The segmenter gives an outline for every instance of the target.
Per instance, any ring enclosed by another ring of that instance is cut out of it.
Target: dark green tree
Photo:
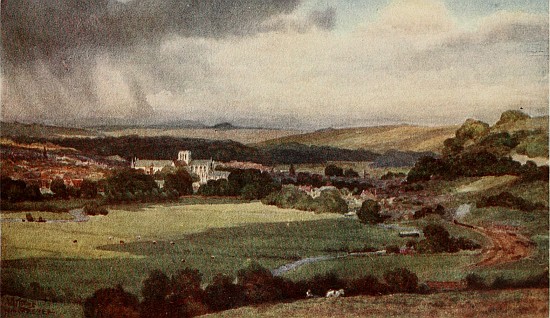
[[[69,193],[67,188],[63,180],[64,179],[57,178],[52,181],[50,186],[50,190],[54,193],[55,197],[62,198],[67,198]]]
[[[92,296],[86,299],[83,305],[84,316],[88,318],[102,317],[109,318],[117,318],[121,317],[130,318],[139,318],[139,299],[134,295],[125,291],[120,284],[116,288],[106,288],[97,290]]]
[[[191,176],[188,171],[184,168],[178,168],[174,173],[170,173],[166,174],[165,178],[165,182],[164,186],[165,190],[173,190],[177,191],[179,195],[188,195],[193,193],[193,189],[192,187],[193,181]]]
[[[343,171],[343,169],[333,164],[330,164],[325,167],[325,176],[336,176],[336,177],[345,175],[344,174]]]
[[[98,190],[97,182],[92,181],[88,179],[84,179],[80,187],[81,195],[84,198],[94,198],[97,196]]]
[[[360,209],[357,211],[357,215],[361,223],[368,224],[375,224],[380,223],[384,221],[385,217],[380,215],[381,207],[376,201],[369,199],[363,202]]]

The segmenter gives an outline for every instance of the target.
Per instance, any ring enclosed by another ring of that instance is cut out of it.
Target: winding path
[[[488,238],[490,242],[490,245],[482,250],[483,259],[472,266],[484,267],[496,265],[513,262],[530,256],[535,247],[534,243],[526,237],[514,231],[500,228],[496,226],[486,227],[488,228],[470,225],[456,221],[454,221],[455,224],[472,229]]]

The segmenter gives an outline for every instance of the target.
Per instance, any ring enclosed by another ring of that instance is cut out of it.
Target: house
[[[136,159],[132,161],[131,165],[132,169],[143,170],[144,174],[153,175],[161,170],[166,167],[175,167],[175,163],[171,160],[148,160]]]

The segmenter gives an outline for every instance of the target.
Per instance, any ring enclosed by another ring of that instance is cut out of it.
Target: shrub
[[[400,253],[400,249],[399,246],[395,245],[390,245],[386,247],[386,253],[391,254],[398,254]]]
[[[84,198],[95,198],[97,195],[98,191],[97,182],[92,181],[88,179],[84,179],[80,187],[81,195]]]
[[[393,292],[401,292],[412,293],[417,291],[418,285],[418,277],[413,273],[407,269],[403,268],[399,268],[394,270],[388,271],[384,273],[384,278],[389,287],[389,290]]]
[[[383,222],[387,218],[380,215],[381,206],[374,200],[368,199],[363,202],[360,209],[357,211],[357,215],[361,223],[368,224],[375,224]]]
[[[244,288],[240,285],[234,284],[232,282],[232,278],[218,273],[214,278],[211,284],[208,285],[205,290],[207,304],[212,310],[217,311],[225,310],[238,307],[244,305],[246,301],[246,296],[244,292]]]
[[[99,205],[98,203],[94,201],[86,204],[83,209],[83,212],[87,215],[94,216],[99,214],[100,215],[107,215],[108,213],[108,209],[103,206]]]
[[[333,164],[332,164],[325,166],[325,176],[337,176],[335,177],[343,176],[344,174],[343,169]]]
[[[282,299],[281,279],[273,276],[270,270],[263,267],[258,262],[251,262],[248,266],[238,271],[237,276],[238,284],[243,287],[246,298],[250,303],[260,303],[273,301]]]
[[[34,222],[34,219],[31,213],[29,212],[27,213],[26,214],[26,220],[29,222]]]
[[[106,288],[97,290],[92,296],[86,299],[83,305],[85,317],[95,317],[116,318],[121,317],[136,318],[140,317],[139,312],[139,302],[137,296],[134,295],[123,290],[122,286],[120,285],[114,288]]]
[[[477,274],[473,273],[471,273],[467,275],[465,279],[466,283],[468,289],[479,290],[488,288],[483,278]]]
[[[56,197],[61,198],[67,198],[69,194],[66,186],[64,183],[63,179],[61,179],[57,178],[52,181],[50,185],[50,189],[54,194]]]
[[[346,288],[346,294],[349,294],[350,296],[359,295],[379,295],[386,294],[389,290],[389,286],[380,282],[377,278],[371,275],[369,275],[353,280],[349,281]]]
[[[313,294],[318,295],[324,295],[327,290],[333,289],[337,290],[345,287],[346,283],[344,280],[340,279],[338,275],[334,272],[327,272],[329,273],[315,275],[307,284],[308,289],[310,289]]]
[[[479,208],[499,206],[504,207],[515,209],[523,211],[532,211],[538,209],[543,209],[546,207],[540,203],[532,203],[520,197],[515,196],[509,192],[501,192],[500,194],[488,197],[484,197],[480,200],[476,202],[476,206]]]

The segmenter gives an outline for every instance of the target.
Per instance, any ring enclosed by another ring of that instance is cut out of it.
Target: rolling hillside
[[[425,151],[440,152],[445,139],[453,137],[458,126],[429,127],[403,125],[397,125],[393,126],[383,126],[359,128],[329,129],[269,140],[256,145],[261,147],[264,146],[291,143],[298,143],[307,145],[324,146],[328,146],[347,149],[365,149],[372,151],[381,153],[393,149],[403,151]]]

